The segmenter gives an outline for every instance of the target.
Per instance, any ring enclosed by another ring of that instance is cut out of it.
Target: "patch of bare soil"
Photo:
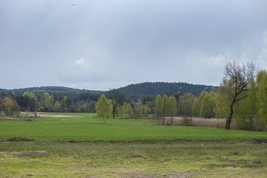
[[[183,172],[179,173],[174,173],[162,175],[158,174],[149,174],[143,173],[129,172],[125,172],[127,173],[122,173],[118,176],[124,178],[153,178],[157,177],[160,178],[160,177],[167,178],[189,178],[194,177],[194,174],[192,173]]]
[[[41,117],[45,117],[58,118],[70,118],[74,116],[63,115],[57,114],[52,114],[42,113],[38,113],[38,116]]]
[[[70,118],[74,116],[72,116],[61,114],[56,114],[50,113],[40,112],[36,113],[36,116],[35,113],[29,112],[26,113],[27,112],[24,112],[28,115],[27,116],[31,118],[40,117],[59,118]]]
[[[26,138],[20,137],[11,137],[13,138],[9,138],[5,141],[14,142],[24,142],[33,141],[33,139]]]
[[[30,151],[26,152],[0,152],[0,156],[5,157],[3,156],[8,156],[23,157],[35,158],[46,157],[50,156],[50,154],[46,151]]]
[[[267,142],[267,140],[265,139],[255,139],[251,141],[253,144],[266,144]]]
[[[173,120],[173,125],[184,126],[194,126],[211,127],[224,128],[225,124],[225,119],[211,118],[205,118],[191,117],[193,118],[187,117],[174,117]],[[167,117],[165,122],[167,125],[171,125],[171,118]],[[234,126],[233,127],[234,129]]]
[[[241,160],[237,161],[231,160],[227,163],[221,164],[209,164],[205,166],[212,169],[219,168],[231,167],[234,168],[256,168],[263,167],[263,165],[262,161],[258,160],[252,161]]]
[[[21,152],[16,155],[16,156],[21,157],[28,157],[33,158],[48,157],[50,154],[46,151],[31,151],[27,152]]]

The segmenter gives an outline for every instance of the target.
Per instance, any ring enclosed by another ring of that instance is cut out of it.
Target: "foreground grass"
[[[184,127],[156,126],[151,120],[127,120],[123,119],[109,120],[97,120],[94,114],[45,113],[39,119],[31,118],[9,119],[4,118],[0,119],[0,177],[267,177],[267,144],[265,144],[267,138],[267,134],[263,132],[256,132],[232,130],[228,131],[216,128]],[[24,142],[14,139],[14,137],[32,139],[35,141]]]
[[[256,144],[249,141],[239,142],[190,141],[186,142],[179,141],[166,144],[161,142],[153,143],[114,143],[100,142],[96,143],[90,142],[76,142],[78,143],[43,141],[44,142],[36,141],[32,142],[0,142],[0,176],[3,177],[267,177],[267,144]]]
[[[45,117],[41,117],[37,119],[33,118],[31,122],[26,119],[18,119],[12,120],[4,119],[0,120],[0,140],[6,140],[10,138],[17,137],[29,138],[30,139],[46,141],[67,141],[71,140],[80,141],[140,141],[179,140],[238,140],[261,139],[267,139],[267,134],[263,132],[257,132],[233,130],[227,131],[223,129],[214,128],[192,127],[183,127],[159,126],[155,125],[153,121],[145,120],[134,120],[118,119],[100,120],[96,119],[95,114],[68,114],[54,113],[52,114],[62,117],[46,117],[49,115],[54,116],[49,112]]]

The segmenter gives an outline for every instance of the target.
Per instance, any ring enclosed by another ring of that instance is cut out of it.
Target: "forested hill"
[[[131,98],[135,98],[151,96],[152,97],[158,94],[178,94],[191,93],[197,96],[203,91],[213,91],[217,90],[217,87],[213,86],[199,85],[184,83],[177,83],[157,82],[145,82],[147,83],[132,84],[125,87],[118,88],[117,90],[123,94],[127,97]],[[70,96],[85,95],[90,98],[89,95],[94,97],[95,98],[99,98],[97,97],[106,92],[104,91],[84,90],[65,87],[51,86],[46,86],[42,87],[36,87],[24,88],[20,89],[6,90],[0,89],[0,93],[4,93],[13,92],[19,94],[20,94],[24,92],[32,92],[38,94],[43,94],[41,93],[47,92],[54,95],[65,95]]]
[[[28,91],[26,92],[42,93],[46,92],[54,94],[78,94],[86,92],[89,92],[95,94],[101,93],[101,91],[85,90],[70,88],[66,87],[54,86],[44,86],[40,87],[34,87],[18,89],[9,90],[16,93],[22,93]]]
[[[165,94],[163,93],[172,94],[178,94],[191,93],[197,96],[200,95],[201,92],[206,91],[216,91],[218,87],[212,86],[200,85],[184,83],[177,83],[157,82],[144,82],[146,83],[132,84],[118,89],[118,91],[124,94],[129,97],[137,97],[154,96],[158,94]]]

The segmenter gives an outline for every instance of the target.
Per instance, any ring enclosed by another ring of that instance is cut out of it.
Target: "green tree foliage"
[[[13,116],[15,112],[16,113],[20,112],[19,111],[19,108],[15,100],[7,96],[8,97],[4,97],[2,101],[2,105],[5,113],[7,116]]]
[[[125,102],[120,109],[120,116],[124,118],[132,118],[133,116],[133,111],[132,107],[130,103],[127,103]]]
[[[145,117],[150,111],[150,110],[145,104],[144,106],[141,99],[137,99],[139,100],[134,104],[133,111],[135,119],[136,118],[145,118]]]
[[[165,117],[170,116],[170,107],[169,98],[165,93],[162,97],[162,101],[163,105],[162,103],[163,107],[163,126],[165,122]]]
[[[224,91],[224,87],[221,87],[225,85],[222,85],[218,90],[215,96],[215,117],[220,118],[227,118],[227,116],[229,112],[229,107],[231,98],[230,97],[227,93],[227,92]]]
[[[121,94],[118,90],[112,89],[114,90],[110,90],[107,94],[107,96],[110,100],[112,105],[112,118],[115,119],[117,114],[118,107],[123,104],[125,100],[125,96]]]
[[[177,112],[177,102],[175,97],[173,96],[167,96],[166,94],[162,96],[161,95],[157,95],[155,98],[155,113],[158,120],[158,124],[160,124],[164,125],[165,123],[165,117],[171,117],[171,124],[173,124],[173,116],[175,116]]]
[[[157,117],[157,118],[161,118],[163,115],[163,104],[161,95],[157,95],[155,99],[155,113]]]
[[[26,109],[28,111],[32,112],[36,112],[38,108],[38,102],[37,98],[35,94],[31,92],[24,92],[22,95],[23,98],[25,103]]]
[[[57,112],[62,112],[63,111],[62,108],[61,102],[57,101],[54,103],[54,108],[53,106],[54,109],[53,110]]]
[[[200,111],[199,102],[199,98],[197,97],[195,97],[193,102],[192,105],[191,109],[192,111],[193,116],[199,116]]]
[[[199,98],[199,114],[201,117],[210,118],[215,117],[215,102],[216,96],[214,92],[202,92]]]
[[[169,96],[169,109],[170,113],[169,113],[171,117],[171,125],[173,125],[173,118],[176,114],[177,112],[177,102],[175,97],[173,96]]]
[[[97,103],[96,108],[96,112],[98,117],[101,118],[109,118],[111,115],[112,107],[111,102],[104,96],[106,95],[101,95]]]
[[[267,129],[267,74],[266,70],[261,70],[257,75],[257,80],[256,78],[257,86],[257,95],[256,93],[257,101],[257,115],[262,129],[266,131]]]
[[[182,116],[191,116],[193,115],[192,110],[192,105],[194,101],[195,97],[191,93],[187,93],[179,97],[178,108],[178,114]]]
[[[43,95],[42,100],[43,98],[42,108],[43,106],[43,111],[47,112],[49,111],[53,111],[54,101],[53,95],[51,95],[47,92],[46,91]]]
[[[237,104],[235,108],[235,113],[234,118],[236,123],[238,127],[242,129],[246,129],[250,130],[254,129],[254,128],[256,124],[256,118],[257,108],[256,104],[257,104],[256,92],[255,83],[254,79],[251,79],[249,82],[248,86],[247,97],[242,100],[238,103]]]
[[[185,83],[178,83],[158,82],[144,82],[146,83],[132,84],[118,89],[119,92],[132,99],[137,99],[141,97],[145,97],[149,96],[154,98],[156,95],[161,94],[161,95],[166,93],[169,94],[187,93],[191,93],[196,96],[201,95],[199,94],[203,91],[216,91],[218,87],[202,85],[197,85]]]
[[[68,104],[69,106],[68,101],[68,96],[63,96],[62,101],[61,99],[61,103],[62,111],[66,112],[64,111],[68,111]]]

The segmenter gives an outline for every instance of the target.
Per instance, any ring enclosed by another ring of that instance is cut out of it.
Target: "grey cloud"
[[[108,89],[131,83],[146,81],[180,81],[218,85],[221,81],[224,64],[234,58],[240,61],[255,61],[261,67],[267,67],[267,36],[267,11],[267,2],[263,0],[220,0],[216,1],[210,0],[131,0],[127,1],[121,0],[93,0],[89,1],[83,0],[70,1],[62,0],[31,0],[27,1],[3,0],[0,3],[0,63],[3,67],[0,71],[0,75],[5,77],[0,78],[0,88],[11,88],[41,85],[63,85],[82,88],[97,89]],[[80,58],[84,58],[86,62],[81,67],[75,64]]]

